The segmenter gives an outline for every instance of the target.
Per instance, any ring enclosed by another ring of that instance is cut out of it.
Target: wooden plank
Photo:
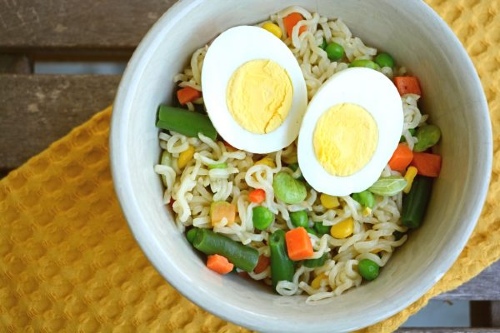
[[[60,50],[65,48],[78,49],[133,49],[152,25],[177,0],[152,0],[148,1],[136,0],[89,0],[85,1],[75,0],[3,0],[0,6],[0,49],[15,51],[22,49],[30,50],[43,48]]]
[[[33,66],[29,59],[25,56],[4,55],[0,54],[0,73],[10,73],[12,74],[17,73],[28,74],[33,72]]]
[[[7,170],[15,168],[46,148],[53,142],[67,134],[71,129],[85,122],[95,113],[109,105],[112,104],[120,78],[118,75],[17,75],[0,74],[0,170]]]
[[[500,301],[500,261],[497,261],[478,275],[478,276],[454,290],[445,293],[436,297],[437,299],[446,300],[457,300]]]

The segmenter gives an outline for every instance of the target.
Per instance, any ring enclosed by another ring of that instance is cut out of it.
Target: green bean
[[[197,233],[199,229],[197,228],[190,228],[186,233],[186,238],[188,241],[188,242],[192,244],[194,239],[195,238]]]
[[[432,188],[433,178],[417,175],[414,179],[409,193],[403,196],[402,213],[402,224],[410,228],[416,228],[420,226],[422,222],[430,200]]]
[[[276,287],[279,281],[292,281],[295,271],[295,264],[288,256],[286,248],[285,233],[282,229],[278,229],[272,233],[269,237],[270,259],[271,275],[272,285],[274,290],[276,290]]]
[[[319,258],[313,259],[307,259],[303,261],[303,265],[306,267],[310,268],[314,268],[323,266],[327,259],[328,259],[328,255],[329,254],[325,253]]]
[[[256,249],[233,240],[221,234],[216,233],[208,229],[200,228],[196,228],[197,230],[192,243],[195,248],[208,255],[214,254],[218,254],[225,257],[238,268],[251,273],[257,264],[259,257],[259,253]]]
[[[361,192],[352,194],[352,198],[362,205],[362,206],[372,209],[375,205],[375,198],[372,192],[366,190]]]
[[[156,126],[162,129],[173,131],[190,137],[198,137],[199,132],[215,141],[217,133],[208,116],[206,115],[180,108],[163,105],[159,105],[158,118]]]
[[[337,43],[333,42],[327,45],[325,49],[328,58],[332,61],[337,61],[343,58],[345,53],[344,50],[343,46]]]
[[[304,227],[304,228],[308,227],[309,220],[308,215],[306,210],[302,210],[300,211],[290,212],[290,219],[292,224],[296,227]]]
[[[261,206],[257,206],[252,209],[252,221],[255,228],[259,230],[264,230],[271,225],[272,222],[274,222],[275,216],[267,207]]]
[[[347,66],[350,67],[362,67],[378,70],[380,69],[380,66],[376,63],[373,61],[366,59],[358,59],[353,61]]]
[[[441,132],[438,126],[430,124],[428,125],[424,125],[417,128],[415,135],[418,141],[415,143],[413,151],[417,152],[422,152],[428,149],[437,144],[441,136]]]
[[[402,176],[389,176],[387,177],[382,177],[377,180],[373,185],[368,188],[368,191],[372,192],[372,193],[384,196],[392,196],[397,194],[403,190],[406,186],[407,182]]]
[[[375,61],[380,67],[388,67],[393,68],[395,64],[395,62],[393,58],[390,54],[382,52],[383,53],[380,53],[376,56]]]
[[[380,268],[377,263],[369,259],[363,259],[359,262],[358,267],[358,271],[361,276],[366,280],[370,281],[375,279],[378,277]]]
[[[285,172],[278,172],[273,179],[273,188],[275,193],[275,197],[287,204],[296,204],[304,201],[307,195],[307,190],[305,185],[302,181],[295,179],[289,174]]]

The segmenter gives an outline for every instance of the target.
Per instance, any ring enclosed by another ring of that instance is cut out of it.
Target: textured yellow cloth
[[[212,332],[246,332],[246,330],[207,313],[180,295],[157,273],[144,256],[130,233],[116,200],[109,171],[108,148],[108,133],[111,110],[107,108],[0,181],[0,331],[86,332],[105,331],[129,332],[144,331],[180,332],[189,331]],[[447,21],[466,47],[478,70],[488,99],[494,129],[495,145],[495,163],[488,197],[480,220],[467,246],[454,266],[433,289],[407,309],[387,320],[363,331],[368,332],[392,332],[411,315],[424,306],[431,297],[456,287],[475,276],[483,269],[500,258],[500,235],[490,230],[500,230],[500,220],[496,202],[500,196],[500,86],[498,80],[500,76],[500,5],[499,0],[459,0],[455,1],[427,0],[429,4]]]

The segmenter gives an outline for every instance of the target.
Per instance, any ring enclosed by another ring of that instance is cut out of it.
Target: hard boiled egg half
[[[342,196],[365,190],[373,184],[380,176],[382,171],[387,164],[398,144],[402,133],[404,118],[401,98],[393,82],[383,74],[375,70],[366,68],[349,68],[333,75],[318,91],[310,102],[304,117],[298,140],[298,161],[304,178],[317,191],[336,196]]]
[[[201,78],[205,107],[214,126],[223,139],[236,148],[255,153],[267,153],[279,150],[289,145],[297,138],[304,113],[307,107],[307,91],[302,72],[296,59],[288,47],[278,38],[268,31],[256,26],[238,26],[225,31],[216,37],[208,49],[203,64]]]

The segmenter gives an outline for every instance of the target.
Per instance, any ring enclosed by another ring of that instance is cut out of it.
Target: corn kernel
[[[262,24],[262,28],[270,32],[276,36],[276,37],[281,39],[282,35],[282,32],[279,26],[271,22],[266,22]]]
[[[362,211],[362,215],[364,216],[368,216],[372,213],[372,209],[368,207],[364,207]]]
[[[411,189],[413,181],[418,172],[418,169],[415,167],[413,166],[409,166],[404,176],[404,178],[407,182],[407,184],[405,188],[403,190],[404,193],[409,193]]]
[[[340,204],[337,196],[332,196],[322,193],[320,196],[320,201],[323,206],[327,209],[330,209],[338,207]]]
[[[195,152],[195,148],[193,146],[189,145],[189,147],[184,151],[180,153],[177,163],[179,169],[181,169],[185,167],[193,158]]]
[[[323,281],[327,279],[327,275],[324,273],[322,273],[315,277],[311,283],[311,287],[314,289],[318,289],[320,288]]]
[[[269,157],[265,157],[260,160],[256,162],[255,161],[255,165],[266,165],[270,167],[271,168],[275,168],[276,166],[273,159]]]
[[[349,237],[353,233],[354,229],[354,221],[352,217],[350,217],[336,224],[331,227],[330,232],[331,236],[338,239],[341,239]]]

